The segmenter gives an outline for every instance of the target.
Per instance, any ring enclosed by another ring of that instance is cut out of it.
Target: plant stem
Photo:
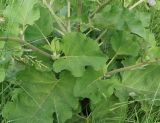
[[[117,54],[115,54],[106,66],[107,70],[110,65],[114,60],[117,56]]]
[[[107,29],[105,29],[97,38],[96,40],[97,42],[104,36],[107,31]]]
[[[103,3],[92,13],[91,12],[90,18],[93,18],[95,14],[99,12],[107,5],[112,1],[114,0],[107,0],[107,1]]]
[[[29,43],[22,39],[10,37],[0,37],[0,41],[13,41],[17,42],[21,44],[24,44],[33,50],[36,51],[41,54],[49,58],[52,58],[52,55],[40,49]]]
[[[137,64],[125,67],[117,69],[111,71],[106,73],[105,76],[110,76],[115,74],[118,73],[126,71],[130,71],[138,69],[142,67],[143,67],[156,63],[160,62],[160,58],[155,60],[144,62]]]
[[[68,23],[67,28],[68,32],[71,32],[71,24],[70,20],[71,12],[71,4],[70,0],[67,0],[68,13],[67,18],[68,16]]]
[[[51,45],[49,41],[45,35],[41,30],[37,24],[35,24],[36,27],[39,31],[45,40],[46,42],[49,46],[51,49]]]
[[[90,123],[88,116],[86,119],[86,123]]]
[[[145,1],[146,0],[140,0],[137,2],[128,9],[131,10],[135,8],[137,6]]]
[[[56,28],[53,29],[63,36],[65,35],[62,31]]]
[[[79,20],[81,17],[82,8],[82,4],[81,0],[77,0],[77,16]],[[81,30],[81,22],[79,21],[77,25],[77,31],[80,32]]]

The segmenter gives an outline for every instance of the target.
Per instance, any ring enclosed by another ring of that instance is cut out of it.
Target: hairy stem
[[[0,41],[13,41],[17,42],[21,44],[23,44],[27,46],[31,49],[38,52],[39,53],[49,58],[52,58],[52,55],[40,49],[29,43],[22,39],[10,37],[0,37]]]
[[[110,76],[115,74],[118,73],[122,72],[135,70],[140,68],[143,67],[156,63],[160,62],[160,58],[155,60],[144,62],[137,64],[125,67],[117,69],[111,71],[106,73],[105,76]]]

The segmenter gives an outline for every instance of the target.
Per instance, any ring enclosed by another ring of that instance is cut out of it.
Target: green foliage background
[[[160,1],[157,0],[157,4],[152,7],[148,5],[147,1],[137,4],[140,1],[126,0],[1,0],[0,3],[0,122],[3,123],[131,123],[156,123],[160,122],[160,79],[159,75],[160,71],[160,50],[159,46],[160,34],[160,13]]]

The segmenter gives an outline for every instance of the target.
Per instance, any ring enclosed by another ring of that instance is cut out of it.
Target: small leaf
[[[59,52],[60,50],[60,44],[58,39],[56,38],[54,38],[51,43],[51,47],[53,52]]]

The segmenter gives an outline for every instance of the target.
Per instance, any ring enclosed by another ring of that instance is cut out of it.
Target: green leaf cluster
[[[119,0],[116,1],[108,0],[20,0],[2,0],[0,3],[0,8],[2,12],[0,15],[0,103],[0,122],[5,123],[97,123],[127,123],[131,122],[138,123],[151,123],[160,122],[160,98],[160,79],[159,75],[160,71],[160,49],[156,42],[153,31],[151,18],[154,10],[145,3],[138,4],[137,8],[129,9],[129,7],[135,4],[132,0],[127,2]],[[139,7],[146,8],[148,9],[140,9]]]

